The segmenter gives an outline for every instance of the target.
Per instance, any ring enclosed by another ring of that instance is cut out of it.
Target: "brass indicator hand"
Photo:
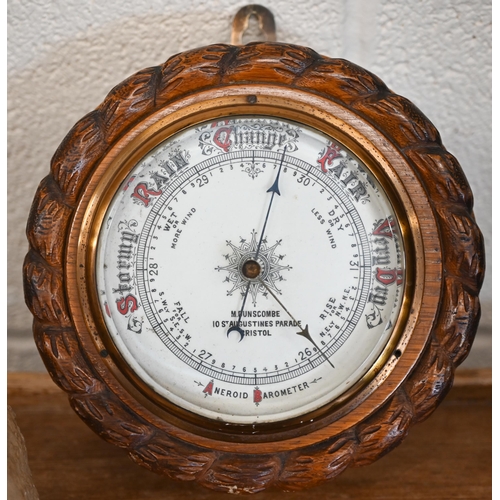
[[[266,192],[270,192],[272,193],[268,208],[263,227],[258,244],[254,259],[255,264],[258,266],[258,258],[269,216],[275,194],[281,196],[278,185],[281,171],[285,155],[287,149],[285,145],[277,175],[273,184]],[[240,335],[240,342],[245,336],[244,332],[240,325],[243,312],[250,288],[251,282],[249,281],[247,285],[241,308],[238,317],[237,324],[229,328],[227,332],[227,336],[234,331],[238,332]]]
[[[308,325],[304,328],[301,327],[299,323],[288,310],[277,296],[266,284],[263,280],[259,278],[258,281],[273,297],[280,305],[283,309],[290,317],[302,330],[296,334],[300,335],[310,341],[317,350],[330,365],[335,368],[331,361],[326,356],[321,349],[320,349],[312,338],[308,330]]]

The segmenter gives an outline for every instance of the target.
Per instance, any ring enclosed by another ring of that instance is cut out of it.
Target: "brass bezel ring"
[[[96,352],[106,352],[110,355],[100,359],[129,394],[133,394],[137,401],[158,417],[195,434],[233,442],[237,434],[244,442],[286,441],[290,436],[304,435],[321,428],[349,413],[381,385],[400,361],[412,332],[407,326],[415,323],[410,317],[410,308],[417,315],[420,308],[419,302],[422,298],[423,284],[416,281],[416,275],[422,280],[424,270],[415,268],[418,262],[423,262],[421,256],[413,254],[422,248],[419,225],[407,192],[390,163],[372,141],[338,115],[324,110],[329,106],[326,102],[311,102],[311,96],[268,86],[251,85],[246,88],[225,89],[223,95],[214,96],[214,92],[203,92],[177,103],[176,109],[162,109],[140,124],[115,146],[101,162],[83,193],[78,212],[84,210],[80,229],[76,227],[78,241],[76,262],[77,282],[81,284],[78,297]],[[346,393],[319,409],[291,420],[269,424],[247,425],[229,424],[204,418],[178,407],[156,393],[134,374],[115,347],[106,327],[98,301],[95,280],[95,255],[99,232],[108,206],[115,193],[126,179],[130,171],[145,154],[166,139],[188,127],[234,115],[242,116],[247,114],[283,118],[314,127],[345,146],[367,166],[389,196],[397,217],[405,248],[407,280],[400,315],[392,336],[381,354],[368,372]],[[255,96],[254,102],[249,105],[249,95]],[[81,342],[86,343],[86,334],[80,336]]]

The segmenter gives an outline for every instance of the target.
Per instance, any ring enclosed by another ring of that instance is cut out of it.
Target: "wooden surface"
[[[287,493],[272,489],[256,495],[262,499],[392,499],[396,500],[409,499],[490,499],[491,493],[491,370],[459,371],[453,388],[439,409],[426,421],[415,426],[401,446],[370,466],[350,469],[332,481],[302,492]],[[100,499],[194,499],[207,500],[225,496],[188,482],[175,482],[152,473],[134,464],[124,451],[103,441],[90,430],[71,409],[66,396],[50,379],[48,375],[36,373],[10,373],[8,377],[8,403],[14,410],[17,422],[25,438],[31,470],[41,500]]]

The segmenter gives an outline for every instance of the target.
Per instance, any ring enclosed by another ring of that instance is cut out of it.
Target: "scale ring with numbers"
[[[28,223],[29,252],[24,263],[25,299],[34,316],[35,340],[51,377],[68,395],[73,409],[103,439],[125,449],[136,463],[172,478],[192,480],[219,491],[257,492],[273,485],[288,490],[305,488],[335,476],[348,467],[371,463],[401,442],[411,426],[429,416],[452,384],[455,367],[468,355],[479,317],[479,292],[484,270],[482,238],[473,216],[471,191],[457,160],[444,149],[437,130],[412,103],[390,91],[378,77],[344,60],[330,59],[304,47],[274,43],[255,43],[244,46],[214,45],[178,54],[161,66],[140,71],[113,89],[100,106],[75,124],[53,157],[50,174],[39,185]]]

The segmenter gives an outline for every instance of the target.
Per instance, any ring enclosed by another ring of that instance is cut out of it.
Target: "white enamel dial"
[[[222,119],[187,128],[158,145],[135,165],[110,204],[99,234],[96,264],[96,280],[102,315],[114,345],[135,376],[161,397],[200,416],[236,424],[276,422],[306,415],[346,393],[369,371],[387,345],[401,310],[405,277],[405,260],[400,226],[388,197],[367,167],[345,147],[316,130],[294,122],[266,117],[253,116]]]

